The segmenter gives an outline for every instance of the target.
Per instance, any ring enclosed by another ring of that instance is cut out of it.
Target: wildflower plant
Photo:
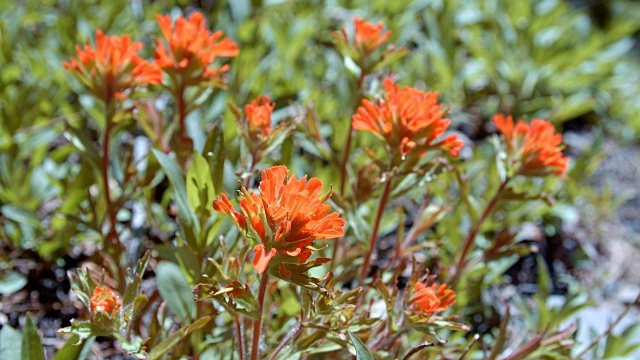
[[[520,240],[522,223],[540,223],[571,174],[574,161],[564,154],[563,135],[547,119],[519,120],[500,114],[493,115],[494,134],[485,139],[467,139],[457,125],[459,111],[436,88],[401,75],[414,44],[399,45],[395,23],[373,22],[350,16],[341,30],[318,28],[319,40],[308,44],[326,46],[327,59],[339,58],[343,68],[324,68],[322,78],[293,94],[281,89],[291,85],[273,84],[258,91],[246,84],[245,71],[290,71],[263,59],[245,70],[244,47],[256,33],[282,43],[279,30],[265,26],[262,13],[248,19],[243,27],[229,31],[205,11],[183,15],[156,14],[156,34],[143,41],[96,31],[95,45],[81,45],[61,67],[78,80],[101,107],[80,114],[82,127],[70,121],[63,125],[72,141],[64,151],[79,153],[80,172],[73,180],[82,185],[83,194],[66,194],[65,215],[78,218],[82,231],[93,234],[102,251],[88,245],[84,252],[94,251],[77,271],[68,274],[74,296],[86,311],[58,333],[74,335],[68,343],[85,344],[97,337],[113,339],[107,346],[134,358],[165,359],[319,359],[323,358],[404,359],[425,357],[462,358],[571,358],[577,328],[562,323],[561,311],[572,312],[587,303],[577,299],[556,312],[545,307],[546,297],[537,297],[539,325],[522,330],[531,339],[509,338],[520,322],[511,320],[513,307],[490,304],[497,321],[485,329],[475,319],[488,313],[483,297],[508,281],[504,271],[524,256],[538,257],[535,246]],[[342,95],[327,90],[331,72],[351,75],[340,80]],[[538,266],[541,292],[551,294],[543,260]],[[70,211],[73,207],[93,209],[82,217]],[[340,105],[322,112],[323,101]],[[91,139],[92,130],[97,128],[101,139]],[[137,138],[135,151],[126,141]],[[291,54],[281,51],[283,64]],[[143,42],[156,45],[144,50]]]
[[[220,31],[211,33],[207,26],[204,16],[199,12],[194,12],[187,18],[179,16],[173,25],[170,15],[157,15],[157,21],[166,42],[158,40],[154,58],[166,76],[163,84],[176,101],[177,136],[173,138],[181,166],[185,169],[193,142],[186,132],[186,122],[187,116],[197,105],[197,99],[210,92],[212,87],[224,87],[223,78],[224,73],[229,69],[228,65],[219,66],[214,63],[217,58],[224,57],[235,57],[238,53],[238,46]]]

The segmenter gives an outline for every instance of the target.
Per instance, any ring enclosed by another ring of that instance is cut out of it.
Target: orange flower
[[[437,104],[438,92],[424,92],[416,88],[408,87],[402,89],[388,78],[383,81],[387,95],[385,100],[381,100],[376,104],[365,98],[353,118],[353,128],[357,130],[367,130],[377,135],[393,149],[397,149],[403,157],[415,150],[420,157],[428,150],[441,149],[448,151],[452,156],[457,156],[464,143],[456,135],[452,134],[438,141],[447,129],[450,123],[449,119],[443,119],[442,105]]]
[[[517,168],[516,174],[527,176],[540,176],[553,175],[562,176],[566,171],[568,166],[569,158],[563,156],[561,149],[562,139],[562,135],[555,132],[555,128],[550,122],[540,119],[533,119],[529,125],[520,120],[514,125],[512,116],[503,117],[500,113],[494,116],[493,121],[497,128],[502,133],[505,140],[509,157]]]
[[[454,304],[456,295],[454,291],[446,288],[447,285],[444,283],[437,288],[435,283],[427,287],[423,282],[417,282],[415,285],[416,293],[409,299],[409,304],[415,311],[430,315],[434,313],[445,311],[450,306]]]
[[[305,263],[313,250],[310,246],[313,241],[337,238],[344,234],[344,221],[337,212],[329,213],[331,207],[325,203],[332,193],[321,195],[322,183],[317,177],[307,180],[306,176],[298,180],[295,175],[289,177],[287,166],[276,166],[262,172],[262,179],[259,186],[260,194],[250,192],[243,188],[240,202],[241,212],[237,212],[224,194],[214,200],[213,207],[215,211],[227,213],[250,241],[255,244],[254,249],[255,254],[254,267],[260,273],[264,273],[273,257],[278,253],[299,263]]]
[[[271,133],[271,116],[272,112],[275,107],[268,96],[263,95],[259,97],[250,104],[245,106],[245,116],[244,120],[248,129],[248,134],[253,143],[257,143],[268,137]]]
[[[218,69],[210,66],[217,57],[235,57],[239,52],[237,45],[228,38],[223,38],[223,31],[217,31],[212,34],[206,26],[204,16],[199,12],[193,12],[188,20],[181,16],[177,18],[173,26],[169,15],[157,15],[157,20],[168,45],[168,49],[159,39],[155,55],[159,66],[170,74],[178,74],[183,75],[184,85],[194,85],[207,80],[217,81],[223,73],[228,70],[228,64]]]
[[[117,297],[110,289],[101,287],[96,287],[92,296],[90,300],[90,305],[91,309],[94,314],[100,312],[105,313],[110,316],[115,316],[119,311],[122,304]]]
[[[355,33],[354,44],[355,48],[365,54],[367,54],[373,51],[389,39],[392,33],[390,30],[383,33],[384,24],[381,20],[376,26],[372,23],[365,21],[359,17],[355,17],[354,20]],[[346,42],[348,39],[345,28],[342,28],[342,34]]]
[[[358,17],[354,17],[354,34],[351,40],[345,27],[341,28],[341,32],[335,32],[331,35],[336,39],[338,48],[341,52],[353,59],[358,66],[366,72],[370,71],[372,66],[376,65],[376,60],[379,61],[382,59],[371,59],[370,56],[375,50],[388,40],[391,35],[391,31],[383,32],[384,22],[379,22],[377,26]]]
[[[127,35],[120,37],[114,36],[108,37],[100,30],[96,30],[96,44],[95,49],[88,44],[82,48],[76,45],[77,59],[71,57],[69,62],[62,62],[63,66],[77,76],[94,95],[106,102],[114,98],[121,99],[126,98],[126,91],[136,87],[151,84],[159,84],[162,80],[162,72],[156,64],[150,63],[140,57],[138,53],[144,46],[139,42],[132,42]]]

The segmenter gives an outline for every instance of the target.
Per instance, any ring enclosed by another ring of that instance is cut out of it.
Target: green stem
[[[259,356],[259,346],[261,334],[262,320],[263,315],[264,299],[268,282],[268,273],[266,272],[262,274],[262,278],[260,283],[258,301],[258,312],[259,316],[258,319],[254,320],[253,327],[252,351],[251,358],[253,360],[258,360]]]
[[[352,140],[354,135],[353,124],[353,118],[352,116],[349,123],[348,136],[346,142],[344,154],[342,164],[341,174],[340,195],[344,196],[347,174],[347,166],[350,153]],[[363,70],[356,84],[356,94],[360,94],[366,75],[366,72]],[[362,97],[363,96],[357,96],[355,105],[353,110],[357,110]],[[336,239],[336,245],[339,243]]]
[[[109,222],[109,229],[106,238],[105,246],[108,253],[113,256],[114,263],[117,268],[117,274],[118,278],[119,290],[124,293],[126,282],[125,264],[121,265],[121,256],[125,249],[119,238],[117,231],[117,226],[116,211],[113,206],[109,184],[109,174],[108,174],[110,159],[109,147],[110,148],[111,133],[114,127],[113,120],[115,116],[115,104],[112,97],[108,97],[105,103],[105,131],[103,136],[102,153],[103,151],[101,172],[104,189],[105,203],[107,215]]]
[[[187,113],[185,95],[185,86],[182,82],[178,87],[176,95],[176,99],[178,108],[178,123],[179,131],[177,139],[178,148],[176,150],[177,159],[182,169],[186,171],[190,151],[185,151],[187,144],[191,144],[190,140],[186,134],[186,119]]]
[[[115,105],[109,99],[106,103],[105,130],[103,138],[103,143],[102,174],[102,178],[104,186],[104,192],[106,204],[107,214],[110,224],[110,228],[107,237],[111,242],[117,241],[116,222],[116,214],[113,208],[111,198],[110,192],[108,171],[110,159],[109,158],[110,137],[113,127],[114,107]]]
[[[344,197],[347,177],[347,166],[352,142],[354,134],[353,123],[353,117],[351,117],[349,124],[348,135],[345,147],[341,170],[341,174],[340,195]],[[340,237],[335,239],[332,260],[329,271],[332,271],[336,260],[342,237]],[[366,75],[366,71],[362,71],[360,76],[356,84],[356,93],[360,95]],[[354,112],[356,112],[362,98],[362,96],[357,96],[354,106]]]
[[[379,206],[370,240],[370,245],[361,270],[360,278],[363,280],[366,278],[367,273],[370,263],[371,257],[375,248],[378,233],[383,213],[390,194],[392,179],[390,176],[386,181],[386,183],[381,197]]]

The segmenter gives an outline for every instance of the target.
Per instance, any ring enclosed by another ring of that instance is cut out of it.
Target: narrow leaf
[[[31,315],[27,314],[25,323],[23,333],[21,348],[21,358],[25,360],[44,360],[44,356],[43,349],[37,330],[36,326]]]
[[[184,322],[195,318],[196,306],[193,297],[192,290],[187,284],[187,282],[179,266],[174,263],[166,261],[162,261],[158,264],[157,275],[158,289],[163,299],[167,301],[167,304],[170,311],[177,316]]]
[[[184,338],[193,332],[202,328],[211,320],[211,316],[207,316],[199,319],[192,324],[184,326],[155,347],[149,355],[149,360],[155,360],[159,359],[170,350],[174,346]]]
[[[363,342],[350,331],[348,329],[348,333],[353,343],[356,350],[356,360],[373,360],[373,357],[366,347]]]

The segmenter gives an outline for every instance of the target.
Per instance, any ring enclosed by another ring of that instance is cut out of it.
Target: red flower
[[[264,95],[259,97],[250,104],[245,106],[245,116],[244,120],[248,129],[248,134],[253,143],[257,143],[267,138],[271,133],[271,116],[272,112],[276,105],[272,103],[269,97]]]
[[[139,86],[144,86],[148,84],[159,84],[162,80],[162,72],[156,64],[150,63],[140,57],[138,53],[144,46],[139,42],[132,42],[127,35],[120,37],[114,36],[108,37],[100,30],[96,30],[96,44],[95,49],[88,44],[82,48],[76,45],[77,59],[71,57],[69,62],[63,62],[63,66],[77,76],[94,95],[106,102],[115,98],[122,99],[126,97],[126,91]]]
[[[177,18],[173,26],[169,15],[157,15],[157,20],[168,45],[168,49],[159,39],[155,55],[156,60],[159,66],[170,74],[180,74],[184,76],[185,85],[194,85],[207,80],[219,80],[221,74],[228,70],[228,64],[218,69],[210,66],[217,57],[235,57],[239,52],[237,45],[228,38],[223,38],[223,31],[217,31],[212,34],[206,26],[204,16],[198,12],[193,12],[188,20],[181,16]]]
[[[105,313],[110,316],[115,316],[119,311],[122,304],[117,297],[110,289],[101,287],[96,287],[92,296],[90,300],[90,304],[91,310],[94,314],[100,312]]]
[[[452,156],[458,156],[460,150],[463,146],[463,142],[452,134],[443,139],[439,139],[447,129],[450,123],[449,119],[443,119],[442,105],[437,104],[438,92],[424,92],[416,88],[408,87],[402,89],[388,78],[384,82],[386,93],[386,99],[374,103],[366,99],[362,100],[362,104],[353,116],[353,128],[357,130],[365,130],[373,132],[389,145],[393,149],[397,149],[403,157],[415,150],[420,157],[428,150],[441,149],[448,151]]]
[[[329,213],[331,207],[325,203],[332,193],[321,195],[322,183],[317,177],[307,180],[306,176],[298,179],[293,175],[289,177],[286,166],[276,166],[262,172],[262,180],[259,187],[260,195],[244,189],[240,201],[241,213],[235,210],[227,197],[223,194],[212,202],[215,211],[227,213],[248,238],[257,243],[254,247],[255,256],[254,267],[260,274],[266,270],[270,262],[278,253],[293,259],[298,263],[305,263],[313,251],[310,247],[313,241],[337,238],[344,234],[344,222],[339,213]]]
[[[434,313],[445,311],[450,306],[454,304],[456,295],[454,291],[446,288],[447,285],[444,283],[437,288],[435,283],[427,287],[423,282],[417,282],[415,286],[416,293],[409,299],[409,305],[417,312],[430,315]]]
[[[566,171],[568,166],[569,158],[563,156],[561,149],[562,139],[562,135],[555,132],[555,128],[550,122],[540,119],[533,119],[529,125],[520,120],[515,125],[511,116],[504,117],[502,114],[496,114],[493,119],[494,123],[503,136],[507,147],[507,152],[511,161],[517,166],[516,174],[528,176],[538,176],[553,175],[562,176]]]

